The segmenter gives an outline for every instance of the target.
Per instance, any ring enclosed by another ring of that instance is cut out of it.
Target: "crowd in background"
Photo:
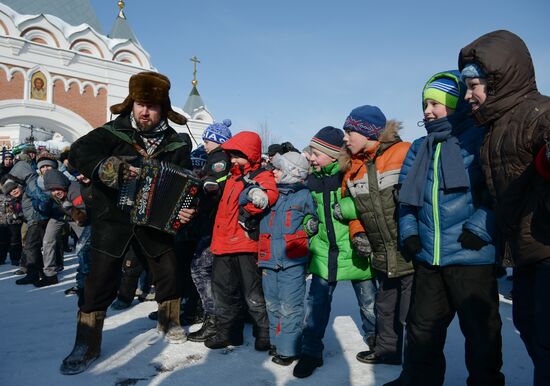
[[[330,318],[332,295],[339,281],[350,281],[356,294],[364,342],[358,345],[357,360],[364,363],[403,365],[401,377],[388,385],[442,385],[445,372],[444,348],[448,326],[457,314],[464,337],[469,385],[503,385],[501,325],[497,281],[504,260],[514,261],[514,321],[535,365],[535,385],[550,385],[548,331],[550,308],[545,296],[550,280],[550,101],[537,92],[532,62],[523,40],[506,31],[496,31],[478,39],[461,50],[458,70],[439,72],[428,78],[421,94],[426,135],[410,143],[400,140],[401,124],[373,105],[356,106],[345,118],[342,128],[327,126],[317,131],[306,148],[299,150],[289,142],[271,145],[264,155],[259,135],[245,130],[232,135],[230,119],[208,125],[203,135],[204,144],[192,151],[188,165],[202,184],[203,191],[197,211],[177,233],[174,242],[183,313],[176,309],[181,324],[203,323],[200,329],[186,336],[167,327],[164,331],[171,340],[201,342],[211,350],[243,344],[243,323],[252,322],[256,350],[269,352],[274,363],[287,367],[297,361],[292,374],[303,379],[323,365],[323,338]],[[29,146],[19,156],[3,151],[0,202],[0,264],[9,258],[23,276],[15,284],[42,287],[58,283],[69,234],[75,235],[78,270],[76,285],[65,292],[78,295],[82,309],[87,277],[94,262],[90,259],[92,211],[102,211],[90,189],[94,178],[113,189],[112,178],[133,170],[118,159],[108,160],[91,173],[75,170],[73,148],[56,155]],[[128,244],[117,282],[118,294],[111,307],[117,309],[131,308],[136,294],[140,300],[154,300],[158,277],[144,260],[139,243]],[[168,314],[158,296],[159,310],[148,316],[160,323]],[[153,153],[159,144],[149,135],[145,152]]]

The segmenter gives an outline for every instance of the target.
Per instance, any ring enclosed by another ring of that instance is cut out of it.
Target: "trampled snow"
[[[360,319],[354,293],[349,283],[340,283],[335,291],[330,322],[325,337],[324,366],[316,370],[310,378],[296,379],[292,374],[293,365],[285,368],[274,364],[266,353],[256,352],[250,326],[246,327],[245,344],[230,350],[209,350],[201,343],[186,342],[180,345],[168,345],[155,329],[155,323],[147,318],[148,313],[156,309],[156,302],[135,302],[132,308],[120,311],[109,310],[105,323],[101,357],[85,372],[71,377],[59,374],[59,366],[63,358],[71,351],[74,340],[77,313],[76,296],[65,296],[63,291],[74,285],[76,257],[68,254],[59,284],[39,289],[31,285],[21,286],[15,285],[15,268],[8,264],[0,266],[0,294],[2,314],[0,321],[0,386],[50,386],[203,385],[316,385],[380,385],[397,377],[400,371],[400,366],[362,364],[355,359],[355,355],[366,348],[360,334]],[[531,386],[533,366],[513,325],[511,303],[501,298],[500,309],[503,325],[503,370],[508,386]],[[447,360],[446,386],[465,385],[467,374],[464,362],[464,342],[456,318],[449,329],[445,352]],[[501,293],[509,291],[510,281],[500,279]],[[201,326],[195,325],[189,329],[193,331]]]

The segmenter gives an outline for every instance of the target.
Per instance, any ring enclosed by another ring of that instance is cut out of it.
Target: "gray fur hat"
[[[281,155],[282,154],[276,153],[271,162],[274,167],[282,172],[282,175],[279,183],[284,184],[290,184],[304,181],[307,177],[309,172],[309,163],[303,155],[297,152],[292,151]]]

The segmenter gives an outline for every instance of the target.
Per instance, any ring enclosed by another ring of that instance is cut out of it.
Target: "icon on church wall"
[[[42,72],[37,72],[32,75],[31,81],[31,86],[30,99],[45,100],[47,99],[46,85],[47,87],[46,78]]]

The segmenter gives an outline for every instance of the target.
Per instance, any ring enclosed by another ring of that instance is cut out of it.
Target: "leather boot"
[[[100,354],[102,336],[102,332],[105,316],[105,311],[97,311],[89,313],[78,312],[77,327],[75,343],[72,352],[64,359],[60,368],[60,372],[65,375],[71,375],[80,373],[86,370],[94,360],[98,358]]]
[[[164,333],[169,343],[176,343],[174,344],[184,343],[187,339],[186,333],[181,326],[179,318],[180,314],[180,299],[168,300],[158,304],[158,315],[157,330],[162,333]]]
[[[188,339],[193,342],[203,342],[216,334],[215,316],[211,315],[207,315],[205,320],[202,326],[199,330],[188,335]]]

